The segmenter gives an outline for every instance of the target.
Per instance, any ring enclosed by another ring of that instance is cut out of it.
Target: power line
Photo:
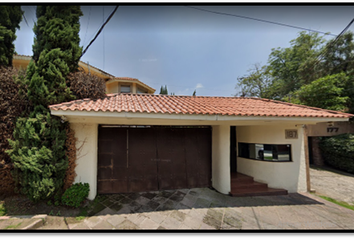
[[[329,47],[333,45],[340,39],[353,23],[354,21],[354,17],[351,21],[342,31],[334,40],[327,45],[325,47],[320,53],[317,57],[317,60],[314,62],[313,67],[314,69],[318,63],[319,64],[322,59],[323,55],[328,49]]]
[[[113,16],[117,9],[118,9],[119,5],[115,7],[115,8],[106,21],[101,27],[94,38],[95,39],[92,39],[88,46],[85,49],[81,55],[80,58],[83,56],[91,45],[97,38],[105,26]]]
[[[286,27],[289,27],[304,30],[319,33],[326,35],[336,36],[338,35],[332,34],[310,29],[297,26],[290,25],[277,22],[270,21],[262,19],[255,18],[239,15],[235,14],[231,14],[222,12],[214,11],[198,8],[196,7],[186,6],[184,7],[195,9],[201,11],[212,13],[216,14],[229,16],[241,18],[257,21],[262,22],[269,23]]]
[[[85,35],[83,43],[84,42],[85,44],[87,34],[90,21],[91,10],[91,6],[90,6],[88,18],[87,26]]]
[[[103,38],[103,71],[105,68],[105,43],[104,30],[102,34]],[[103,7],[103,21],[105,16],[104,7],[103,5]]]

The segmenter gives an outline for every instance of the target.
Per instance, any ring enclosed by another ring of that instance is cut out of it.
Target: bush
[[[337,136],[322,138],[320,142],[320,147],[325,163],[333,167],[350,173],[354,173],[354,134],[343,134]]]
[[[81,184],[83,183],[78,183],[74,184],[64,192],[64,193],[61,200],[63,205],[74,207],[79,207],[80,205],[85,199],[88,196],[89,192],[89,184],[87,183]]]
[[[40,200],[48,200],[54,196],[58,191],[62,189],[66,171],[68,164],[68,160],[65,154],[65,141],[66,139],[65,124],[63,125],[59,117],[53,116],[48,112],[45,115],[41,114],[32,115],[36,112],[32,112],[29,118],[18,118],[16,124],[13,135],[15,140],[9,140],[11,149],[6,151],[11,158],[14,165],[14,170],[12,174],[15,181],[15,192],[19,189],[21,194],[25,194],[31,201],[36,202]]]
[[[101,99],[105,97],[106,97],[106,88],[105,81],[99,77],[82,72],[79,71],[74,73],[70,73],[67,77],[66,83],[69,88],[70,88],[71,92],[75,95],[77,99],[81,99],[88,98],[95,100],[96,99]]]
[[[9,156],[5,151],[11,148],[7,139],[13,139],[13,134],[15,122],[17,118],[21,116],[25,116],[29,111],[30,105],[26,95],[27,90],[24,82],[25,76],[25,72],[16,70],[15,68],[7,67],[0,67],[0,164],[8,164],[12,162]]]
[[[75,133],[73,129],[71,129],[69,124],[68,124],[65,130],[66,130],[66,135],[67,135],[65,143],[66,151],[66,155],[68,159],[68,167],[66,170],[63,189],[64,191],[70,187],[73,183],[75,179],[76,175],[75,169],[76,165],[76,142]]]

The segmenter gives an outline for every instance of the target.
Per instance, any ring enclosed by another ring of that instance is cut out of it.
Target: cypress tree
[[[18,29],[21,27],[19,25],[22,19],[23,12],[20,6],[16,5],[15,6],[1,5],[0,8],[0,66],[12,66],[12,61],[15,47],[13,42],[16,40],[16,29]]]
[[[77,70],[82,48],[78,46],[80,40],[78,34],[80,29],[79,18],[82,14],[79,6],[49,6],[37,6],[37,21],[34,30],[36,36],[33,47],[33,61],[28,65],[27,73],[28,97],[34,106],[34,110],[30,114],[29,118],[18,118],[14,132],[14,141],[9,141],[12,148],[8,152],[14,164],[14,176],[21,193],[25,194],[33,201],[50,198],[61,191],[66,170],[68,166],[68,160],[65,154],[66,126],[57,116],[50,116],[49,105],[71,100],[75,98],[66,84],[66,78],[69,72],[73,72]]]

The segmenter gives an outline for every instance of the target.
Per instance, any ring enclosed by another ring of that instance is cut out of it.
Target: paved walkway
[[[207,188],[185,189],[173,191],[152,192],[132,194],[122,194],[99,197],[90,211],[92,215],[94,209],[101,210],[93,216],[78,220],[77,218],[69,217],[35,216],[35,218],[14,218],[4,217],[0,218],[0,229],[126,229],[146,229],[150,230],[159,229],[183,229],[194,230],[201,229],[205,230],[210,229],[236,230],[253,229],[354,229],[354,211],[339,206],[307,193],[299,194],[295,193],[284,196],[254,197],[230,197]]]
[[[319,168],[311,167],[310,170],[311,188],[315,190],[317,195],[323,195],[337,200],[342,201],[349,203],[354,204],[354,175],[347,173],[335,170],[328,168]]]

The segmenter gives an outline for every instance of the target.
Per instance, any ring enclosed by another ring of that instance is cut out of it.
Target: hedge
[[[321,138],[320,143],[320,147],[325,163],[337,169],[345,171],[349,173],[354,173],[354,134],[342,134],[337,136],[329,137],[325,137]]]

